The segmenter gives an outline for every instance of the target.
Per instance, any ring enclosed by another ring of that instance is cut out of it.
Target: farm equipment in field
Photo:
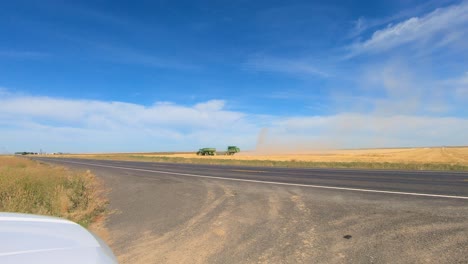
[[[225,154],[226,155],[234,155],[236,153],[240,152],[240,148],[239,148],[236,146],[228,146],[228,148]]]
[[[197,153],[197,155],[208,156],[206,155],[212,156],[216,155],[216,148],[201,148]]]

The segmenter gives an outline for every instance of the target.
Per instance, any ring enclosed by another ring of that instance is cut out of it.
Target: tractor
[[[207,156],[212,156],[216,155],[216,149],[214,148],[202,148],[195,154],[205,156],[209,155]]]
[[[236,153],[240,152],[240,148],[239,148],[236,146],[228,146],[228,148],[225,154],[226,155],[234,155]]]

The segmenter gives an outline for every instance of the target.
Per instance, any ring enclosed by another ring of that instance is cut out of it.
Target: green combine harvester
[[[211,156],[217,155],[216,154],[216,148],[201,148],[203,149],[199,149],[199,152],[198,150],[197,155],[208,156],[206,155]]]
[[[212,156],[216,155],[216,148],[202,148],[198,150],[197,155],[206,156]],[[239,148],[236,146],[228,146],[227,150],[225,153],[225,155],[233,155],[236,153],[240,152],[240,148]]]
[[[228,146],[228,148],[225,154],[226,155],[234,155],[236,153],[240,152],[240,148],[239,148],[236,146]]]

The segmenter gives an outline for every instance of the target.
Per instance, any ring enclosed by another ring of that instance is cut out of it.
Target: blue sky
[[[212,146],[222,149],[229,145],[238,145],[244,149],[300,151],[325,148],[391,147],[404,146],[468,145],[468,1],[422,1],[400,0],[393,1],[267,1],[2,1],[0,9],[0,153],[27,150],[78,152],[193,150],[199,147]]]

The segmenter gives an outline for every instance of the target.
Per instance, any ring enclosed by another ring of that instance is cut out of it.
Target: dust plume
[[[255,151],[258,152],[262,152],[262,151],[265,147],[268,134],[268,128],[263,127],[260,131],[257,138],[257,142]]]
[[[263,154],[288,153],[310,153],[334,149],[340,149],[437,146],[445,145],[458,146],[467,144],[464,131],[468,130],[468,120],[462,117],[450,116],[450,107],[458,107],[449,105],[447,99],[454,95],[454,90],[449,87],[444,87],[426,80],[428,72],[423,72],[402,61],[394,60],[369,69],[360,76],[360,88],[356,92],[359,96],[330,93],[331,102],[330,106],[336,109],[337,114],[288,117],[280,118],[271,123],[269,127],[264,127],[259,131],[256,148],[256,152]]]

